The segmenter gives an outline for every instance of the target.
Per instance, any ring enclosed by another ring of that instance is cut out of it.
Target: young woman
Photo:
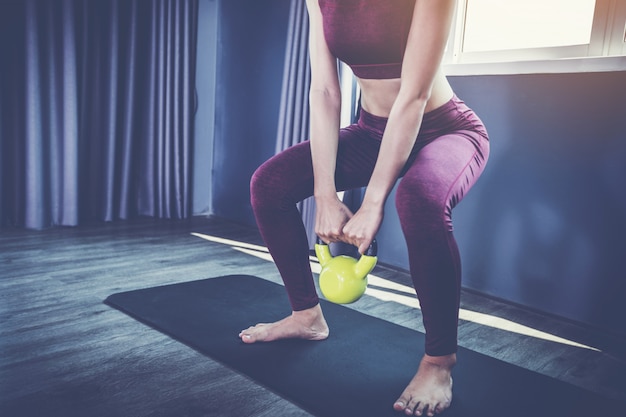
[[[394,409],[407,415],[433,415],[447,409],[452,399],[452,369],[456,362],[458,316],[461,274],[459,253],[452,233],[451,211],[478,179],[488,159],[489,145],[487,134],[480,120],[454,93],[440,67],[456,4],[455,0],[307,0],[310,25],[310,51],[312,75],[310,92],[311,136],[309,141],[294,146],[275,156],[258,168],[251,181],[251,200],[259,228],[283,278],[292,308],[292,314],[279,322],[253,326],[241,332],[240,337],[246,344],[286,338],[325,339],[330,333],[319,304],[309,263],[309,249],[306,234],[296,203],[314,194],[316,205],[316,234],[326,242],[344,241],[366,251],[381,225],[385,201],[397,181],[396,206],[408,248],[411,275],[421,305],[426,333],[425,353],[415,376],[393,405]],[[337,58],[351,66],[361,89],[361,108],[358,123],[339,129],[340,93],[337,70]],[[354,214],[337,198],[337,191],[367,186],[361,207]]]

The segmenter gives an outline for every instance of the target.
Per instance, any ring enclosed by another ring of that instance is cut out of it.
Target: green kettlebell
[[[367,287],[367,277],[376,264],[377,260],[377,243],[375,239],[366,252],[357,260],[351,256],[341,255],[333,257],[330,252],[329,246],[318,237],[315,246],[315,252],[322,268],[319,277],[319,282],[320,288],[325,298],[332,302],[340,304],[347,304],[357,301],[364,293]]]

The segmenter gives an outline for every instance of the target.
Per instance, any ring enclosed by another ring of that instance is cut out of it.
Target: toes
[[[425,410],[424,402],[415,401],[411,398],[407,399],[405,397],[401,397],[395,402],[393,406],[394,410],[404,412],[405,415],[410,416],[422,416]]]
[[[420,401],[415,405],[414,410],[414,414],[411,415],[420,416],[427,416],[431,417],[433,416],[435,412],[435,408],[431,406],[430,406],[428,402]]]
[[[437,403],[435,406],[429,405],[425,407],[424,406],[424,411],[428,417],[432,417],[443,412],[447,407],[441,403]]]
[[[244,342],[247,343],[251,343],[252,341],[252,336],[249,332],[250,329],[246,329],[248,330],[243,330],[239,333],[238,337]]]
[[[439,403],[434,407],[432,409],[432,414],[429,409],[429,416],[433,416],[437,414],[439,414],[445,411],[450,406],[450,402],[445,402],[443,403]]]
[[[394,403],[393,407],[395,411],[399,411],[404,413],[404,414],[409,416],[414,415],[415,406],[415,402],[412,402],[411,398],[406,397],[402,396]]]
[[[422,407],[421,402],[414,401],[412,398],[410,401],[408,401],[404,411],[406,415],[413,416],[413,415],[417,416],[421,416],[422,414]]]
[[[241,331],[240,331],[239,335],[240,337],[245,334],[248,334],[254,331],[255,327],[259,326],[258,325],[256,326],[251,326]]]
[[[405,399],[401,398],[395,402],[393,406],[394,410],[398,411],[402,411],[405,410],[407,402]]]
[[[428,402],[420,401],[414,401],[411,399],[407,399],[404,397],[400,397],[393,405],[394,410],[402,412],[408,416],[425,416],[432,417],[443,412],[449,407],[450,402],[438,403],[434,406],[430,406]]]
[[[241,331],[239,334],[240,339],[245,343],[253,343],[257,341],[259,330],[260,330],[262,326],[258,325],[254,326],[252,326],[247,329]]]

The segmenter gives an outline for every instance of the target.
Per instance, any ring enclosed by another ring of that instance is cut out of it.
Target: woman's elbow
[[[309,99],[310,105],[321,104],[326,105],[324,106],[340,105],[341,101],[341,91],[333,88],[323,87],[318,87],[312,86],[309,92]]]

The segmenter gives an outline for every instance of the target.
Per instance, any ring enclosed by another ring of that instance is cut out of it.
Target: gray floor
[[[105,297],[116,292],[230,274],[250,274],[280,283],[275,266],[253,245],[263,245],[255,230],[213,218],[196,217],[188,221],[175,222],[146,220],[73,228],[56,228],[43,231],[3,230],[0,234],[0,416],[309,416],[306,412],[251,381],[187,347],[102,304]],[[626,402],[626,354],[624,341],[579,325],[465,291],[463,295],[459,342],[462,346],[596,392]],[[378,266],[373,273],[379,279],[373,287],[384,291],[372,291],[350,307],[361,311],[421,331],[421,316],[413,297],[403,292],[409,284],[407,273]]]

